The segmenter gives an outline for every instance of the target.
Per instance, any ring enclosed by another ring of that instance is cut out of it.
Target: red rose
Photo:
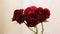
[[[27,23],[26,25],[29,27],[34,27],[38,24],[42,22],[43,22],[50,17],[50,13],[49,9],[45,8],[44,9],[41,7],[38,8],[34,6],[32,6],[27,8],[24,10],[24,14],[23,11],[23,9],[17,10],[14,11],[14,15],[13,16],[12,21],[17,21],[20,25],[23,21],[24,23],[24,19]]]
[[[18,9],[14,11],[14,15],[13,16],[12,21],[17,21],[20,25],[24,20],[23,9]]]
[[[41,22],[45,21],[48,17],[49,19],[50,13],[50,11],[46,8],[44,9],[40,7],[35,10],[37,11],[35,11],[38,16],[37,15],[38,18],[37,19]]]
[[[25,17],[26,15],[25,19],[27,23],[28,28],[29,27],[33,27],[37,25],[38,23],[37,18],[36,20],[37,16],[35,13],[36,7],[34,6],[33,6],[26,8],[26,10],[24,11]]]

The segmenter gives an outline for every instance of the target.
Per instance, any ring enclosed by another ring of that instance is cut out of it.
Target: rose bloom
[[[20,24],[24,22],[24,19],[27,23],[25,24],[29,27],[34,27],[38,24],[43,22],[50,17],[50,13],[49,9],[45,8],[43,9],[42,7],[38,7],[38,8],[35,6],[29,6],[31,7],[27,7],[25,10],[21,9],[16,9],[14,12],[13,16],[12,21],[16,21]],[[23,11],[24,11],[24,12],[23,13]]]
[[[20,25],[24,20],[23,9],[16,9],[14,12],[13,16],[12,21],[17,21]]]
[[[37,11],[35,11],[38,16],[37,15],[38,18],[37,19],[41,22],[45,21],[46,19],[50,17],[50,13],[49,9],[45,8],[44,9],[41,7],[40,7],[35,10]]]
[[[26,25],[29,27],[33,27],[37,25],[38,24],[38,20],[37,19],[36,20],[37,16],[35,13],[36,7],[35,6],[31,6],[31,7],[26,8],[24,12],[25,16],[25,19],[27,23]]]

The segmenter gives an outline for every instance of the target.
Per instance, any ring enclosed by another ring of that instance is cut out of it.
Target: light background
[[[11,19],[13,15],[14,10],[17,9],[24,8],[25,10],[26,7],[34,5],[38,7],[41,7],[50,9],[51,13],[51,15],[49,19],[47,20],[50,22],[44,23],[44,29],[45,27],[44,34],[60,34],[60,0],[0,0],[0,34],[33,34],[33,32],[28,29],[24,24],[20,24],[22,25],[15,23],[17,22],[12,22]],[[39,34],[41,34],[41,24],[38,25]]]

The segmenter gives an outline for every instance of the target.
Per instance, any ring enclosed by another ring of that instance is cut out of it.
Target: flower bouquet
[[[13,16],[12,21],[17,21],[17,23],[22,24],[20,23],[24,23],[30,30],[36,34],[38,34],[38,30],[37,26],[40,22],[42,26],[42,34],[43,34],[44,30],[43,26],[43,22],[49,22],[46,20],[50,17],[50,13],[49,9],[45,8],[43,9],[42,7],[30,6],[30,7],[25,8],[27,9],[16,9],[14,12]],[[36,31],[32,30],[31,27],[34,27]],[[25,21],[26,21],[26,22],[25,23]]]

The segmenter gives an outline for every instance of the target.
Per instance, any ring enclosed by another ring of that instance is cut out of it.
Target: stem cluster
[[[36,30],[37,31],[35,31],[28,27],[30,30],[36,34],[38,34],[38,30],[37,26],[35,26]],[[43,25],[43,23],[41,23],[42,29],[41,33],[43,34],[44,30]],[[26,24],[25,21],[24,23]]]

